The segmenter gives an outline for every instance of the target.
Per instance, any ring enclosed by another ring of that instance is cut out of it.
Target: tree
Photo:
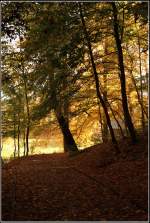
[[[128,106],[126,91],[126,83],[124,67],[123,54],[121,45],[121,41],[119,35],[118,24],[117,13],[118,15],[117,8],[114,2],[112,2],[111,5],[112,5],[113,13],[114,21],[113,19],[114,30],[114,34],[116,42],[117,49],[118,55],[118,60],[120,72],[119,75],[121,86],[122,104],[124,112],[124,116],[125,118],[126,124],[128,127],[132,141],[134,144],[137,140],[136,134],[129,111]]]
[[[36,25],[35,30],[39,33],[40,39],[37,35],[32,42],[31,39],[27,44],[31,51],[26,54],[30,56],[30,58],[38,54],[36,69],[37,69],[35,75],[39,74],[41,75],[40,80],[45,85],[43,89],[40,86],[39,97],[41,92],[45,94],[45,99],[41,103],[40,107],[36,107],[36,109],[39,109],[39,113],[41,113],[41,117],[44,117],[50,110],[54,109],[57,119],[63,134],[64,140],[68,147],[68,150],[72,151],[76,150],[77,152],[77,147],[74,140],[69,127],[65,112],[63,106],[66,102],[66,100],[69,101],[69,96],[68,99],[65,93],[66,87],[68,83],[67,76],[63,73],[68,71],[65,64],[62,64],[61,59],[59,62],[60,48],[57,42],[60,42],[59,38],[55,38],[55,42],[53,39],[53,45],[49,42],[48,44],[48,39],[52,39],[54,35],[59,36],[60,31],[57,27],[58,23],[53,16],[56,12],[54,11],[52,14],[52,8],[55,6],[45,4],[42,9],[47,11],[48,13],[46,16],[45,14],[41,15],[44,19],[40,24]],[[55,26],[54,33],[48,32],[49,19],[52,19]],[[34,42],[41,42],[41,38],[45,38],[45,43],[40,45],[38,49]],[[46,113],[42,113],[41,109],[45,108]],[[50,11],[52,17],[50,18],[49,15]],[[47,48],[44,52],[41,50]],[[30,33],[30,35],[34,35],[34,33]],[[59,23],[62,18],[60,17]],[[47,98],[49,99],[49,104],[47,99]],[[48,61],[51,60],[51,63]]]
[[[105,3],[101,2],[97,3],[42,3],[38,2],[34,3],[8,3],[3,3],[3,20],[2,24],[3,42],[4,68],[3,71],[3,86],[4,102],[6,102],[6,113],[5,120],[8,125],[7,128],[2,127],[6,136],[11,135],[14,139],[15,155],[17,152],[18,148],[22,149],[22,142],[24,145],[24,154],[30,153],[29,144],[33,137],[39,138],[35,134],[41,130],[50,131],[51,125],[55,124],[56,128],[61,130],[63,139],[64,151],[78,151],[77,146],[89,146],[93,129],[100,121],[99,137],[102,136],[104,141],[111,136],[113,143],[117,146],[116,136],[118,136],[118,131],[123,138],[126,134],[126,127],[135,143],[136,137],[135,128],[139,128],[140,118],[144,121],[142,125],[146,125],[147,119],[146,111],[147,105],[146,101],[147,97],[147,81],[146,77],[147,67],[146,61],[147,53],[147,46],[145,41],[147,29],[145,24],[146,19],[141,11],[138,3],[134,4],[126,2],[120,3]],[[15,112],[16,106],[20,108],[19,113]],[[11,42],[15,42],[15,49]],[[141,29],[139,35],[139,26]],[[141,63],[139,67],[138,60]],[[131,119],[131,111],[133,115]],[[51,116],[52,121],[49,121]],[[135,26],[135,19],[137,28]]]
[[[82,7],[80,3],[79,2],[79,7],[81,19],[83,27],[83,31],[87,42],[87,45],[88,47],[91,60],[92,68],[93,68],[93,72],[95,80],[96,90],[97,96],[104,110],[106,116],[107,122],[107,124],[109,128],[112,139],[112,141],[115,147],[117,153],[119,153],[120,152],[118,146],[117,147],[117,142],[115,136],[111,123],[107,108],[107,107],[100,92],[100,88],[98,76],[94,60],[92,49],[91,45],[90,38],[87,31],[84,18],[82,10]]]

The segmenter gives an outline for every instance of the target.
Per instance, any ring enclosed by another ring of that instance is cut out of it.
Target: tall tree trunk
[[[125,14],[125,10],[123,6],[122,16],[122,20],[121,29],[121,44],[123,42],[124,32],[124,26]]]
[[[63,140],[64,152],[68,152],[68,145],[66,141],[66,138],[63,134]],[[69,124],[68,120],[66,120],[66,124],[68,129],[69,129]]]
[[[103,137],[103,141],[106,142],[108,141],[108,128],[107,121],[105,113],[103,115],[103,120],[102,118],[103,122],[103,133],[102,131]],[[107,100],[107,93],[105,90],[103,93],[103,99],[105,104],[107,108],[108,111]]]
[[[24,92],[25,96],[26,112],[27,117],[26,130],[26,156],[28,156],[29,152],[29,141],[30,125],[30,114],[29,105],[28,94],[27,79],[27,78],[24,67],[24,62],[25,61],[21,60],[22,74],[22,76],[24,84]],[[21,51],[21,42],[20,29],[18,32],[20,43],[20,53]]]
[[[101,133],[102,140],[104,143],[105,139],[103,139],[103,128],[102,117],[100,104],[98,99],[98,104],[97,102],[98,106],[99,120],[101,132]]]
[[[63,103],[62,108],[63,106],[63,113],[68,130],[69,128],[69,102],[68,98],[64,97]],[[65,92],[68,84],[67,77],[67,75],[64,75],[63,82],[63,92]],[[68,150],[68,146],[65,138],[63,134],[63,136],[64,151],[65,152],[69,151]]]
[[[138,89],[137,84],[136,86],[136,81],[133,75],[132,69],[132,65],[131,66],[130,73],[132,81],[133,84],[137,94],[137,98],[139,103],[141,107],[141,111],[142,109],[145,115],[147,119],[148,117],[148,116],[147,112],[146,112],[144,107],[141,101],[140,95]],[[132,61],[130,62],[132,63]],[[131,60],[131,57],[130,58]]]
[[[15,113],[14,116],[14,127],[13,131],[14,135],[14,159],[16,156],[16,147],[17,149],[16,142],[16,122]]]
[[[107,97],[107,73],[108,75],[107,69],[108,71],[106,64],[104,63],[103,67],[104,67],[103,82],[103,99],[106,105],[106,106],[108,110]],[[108,129],[107,122],[105,114],[103,116],[103,138],[106,143],[108,140]],[[105,40],[104,45],[104,54],[106,55],[108,54],[107,43],[106,41],[108,40]]]
[[[29,129],[30,131],[29,126],[27,126],[26,131],[26,156],[30,155],[29,154]]]
[[[29,140],[30,126],[30,115],[29,106],[28,97],[27,86],[27,82],[25,74],[23,72],[23,76],[24,84],[25,94],[26,108],[27,117],[26,130],[26,156],[28,156],[29,152]]]
[[[20,120],[19,118],[18,123],[17,136],[17,142],[18,148],[17,149],[18,157],[20,157]]]
[[[148,93],[149,80],[148,69],[146,67],[146,89]],[[147,67],[147,64],[146,65]]]
[[[66,123],[67,128],[69,129],[69,119],[68,114],[69,116],[68,111],[68,104],[66,103],[64,103],[64,116]],[[67,144],[65,136],[63,134],[64,151],[67,152],[68,150],[68,144]]]
[[[122,103],[124,114],[126,124],[128,127],[132,142],[136,144],[137,138],[133,123],[129,112],[127,99],[126,90],[126,83],[124,67],[123,54],[122,50],[121,41],[119,35],[118,21],[117,16],[118,12],[116,7],[115,2],[111,2],[110,4],[112,5],[114,20],[114,35],[115,37],[118,54],[118,59],[120,72],[119,74],[121,86]]]
[[[24,150],[23,153],[25,157],[26,154],[26,130],[24,130],[23,137],[23,146]]]
[[[74,139],[69,128],[68,129],[68,125],[62,113],[57,109],[55,112],[56,112],[56,116],[60,127],[65,141],[67,149],[67,151],[72,152],[78,152],[78,149]]]
[[[135,25],[137,33],[138,50],[139,66],[140,82],[140,90],[141,106],[141,119],[143,131],[145,130],[145,120],[144,113],[143,98],[143,87],[142,78],[143,80],[142,71],[142,64],[141,55],[141,51],[140,51],[141,49],[140,38],[136,23],[136,18],[135,20]]]
[[[90,37],[87,31],[85,22],[83,14],[82,9],[81,3],[78,3],[80,11],[80,16],[82,24],[83,30],[89,51],[90,56],[91,60],[92,67],[95,81],[96,89],[97,96],[103,108],[106,118],[108,127],[109,127],[110,135],[111,133],[112,142],[114,145],[116,152],[116,153],[120,153],[120,151],[117,144],[117,140],[116,140],[114,132],[112,127],[110,118],[108,112],[107,107],[103,98],[100,92],[100,87],[98,75],[96,68],[96,66],[94,60],[92,49],[90,38]]]

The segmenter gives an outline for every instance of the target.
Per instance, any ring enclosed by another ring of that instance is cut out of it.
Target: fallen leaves
[[[42,220],[63,220],[99,220],[103,221],[114,220],[147,220],[147,174],[148,170],[147,166],[148,162],[144,150],[139,153],[135,160],[136,146],[132,153],[128,154],[125,159],[123,155],[116,159],[113,157],[108,144],[100,148],[103,145],[97,145],[83,153],[73,157],[69,157],[64,154],[42,155],[37,155],[26,158],[17,159],[7,164],[3,170],[2,175],[2,216],[3,220]],[[130,146],[130,151],[134,147]],[[144,146],[139,144],[137,147]],[[110,152],[110,157],[108,157]]]

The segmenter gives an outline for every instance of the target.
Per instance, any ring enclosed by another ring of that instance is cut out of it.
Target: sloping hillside
[[[74,220],[125,220],[147,220],[147,186],[148,167],[147,154],[147,137],[141,136],[139,143],[133,146],[129,144],[128,140],[120,141],[119,145],[122,152],[117,158],[114,154],[111,143],[97,145],[86,149],[83,153],[70,157],[66,154],[36,155],[25,158],[16,159],[5,165],[2,171],[2,220],[18,220],[22,221],[29,220]]]

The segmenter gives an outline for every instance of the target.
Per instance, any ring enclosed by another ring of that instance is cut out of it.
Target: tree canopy
[[[111,139],[114,145],[115,151],[119,153],[119,148],[117,148],[117,141],[119,138],[129,136],[134,144],[138,139],[137,133],[140,128],[144,131],[147,125],[148,113],[148,104],[147,100],[148,96],[148,6],[148,2],[88,2],[84,3],[80,2],[2,2],[2,102],[3,122],[2,127],[4,142],[10,136],[14,142],[14,156],[22,154],[27,155],[31,152],[31,148],[38,145],[38,140],[42,140],[48,133],[48,141],[51,137],[50,132],[61,147],[63,139],[64,151],[77,152],[80,148]]]

